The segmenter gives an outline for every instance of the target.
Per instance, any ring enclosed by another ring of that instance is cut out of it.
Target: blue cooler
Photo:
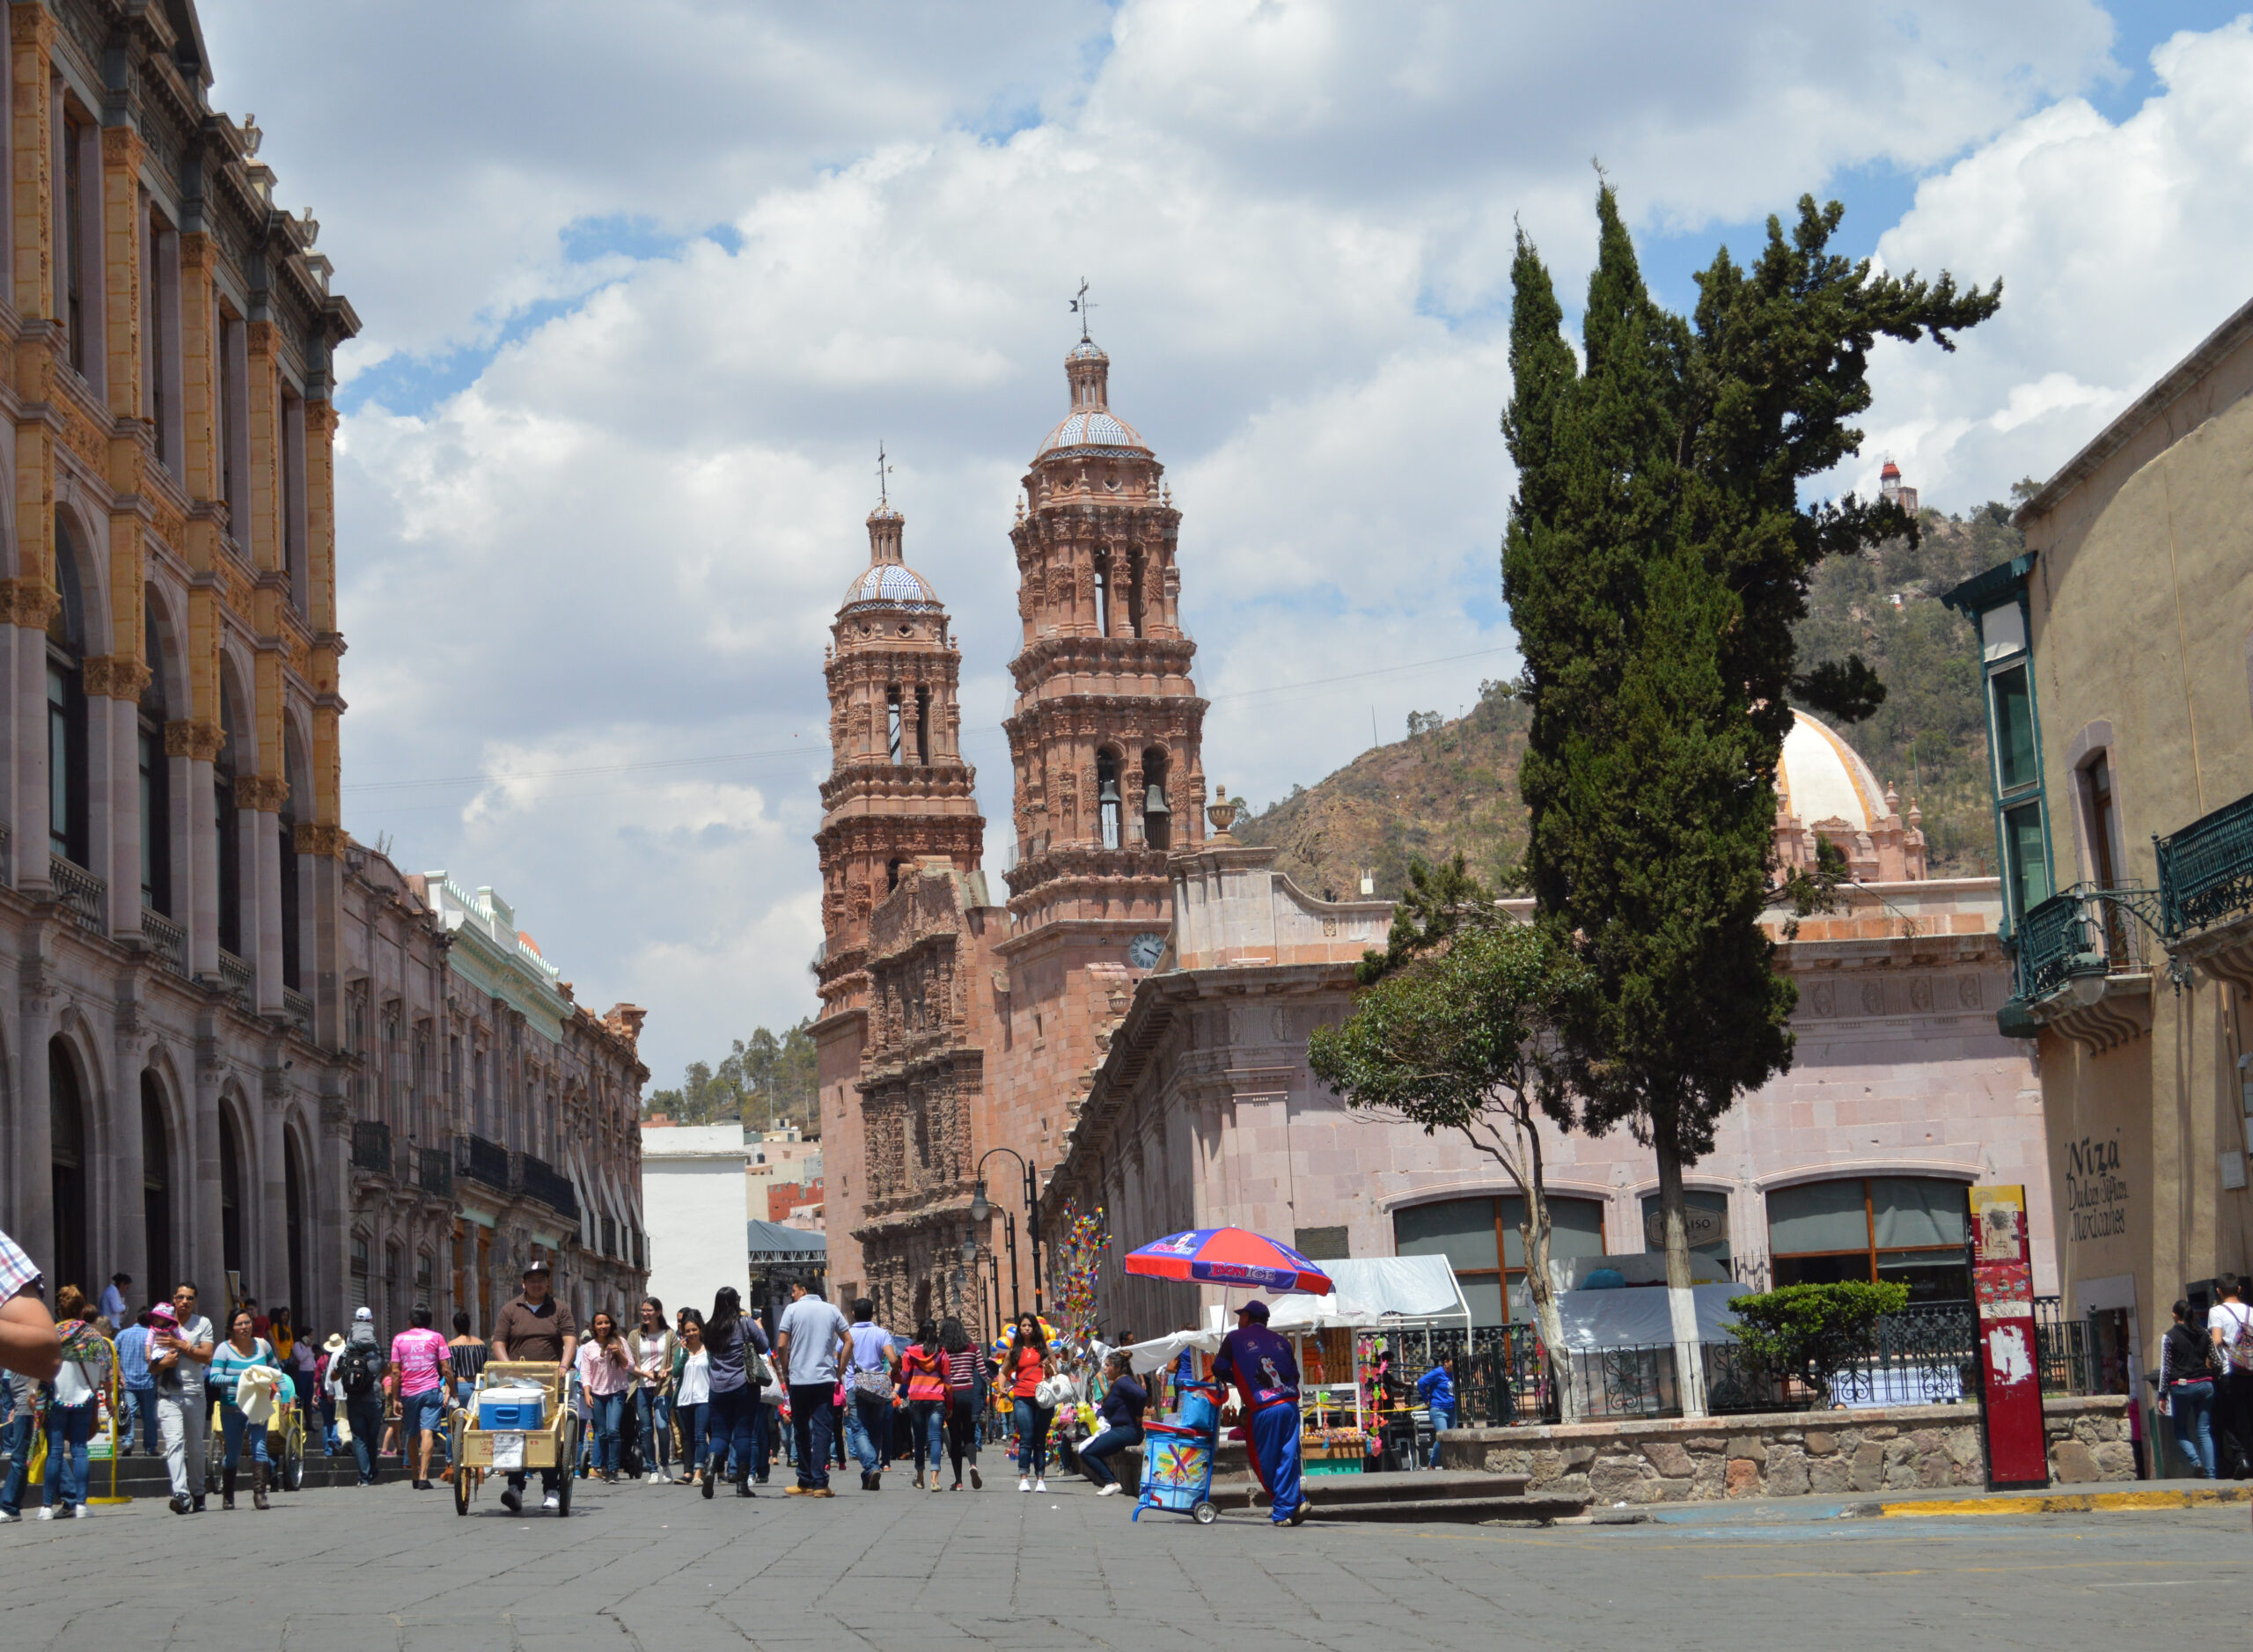
[[[1222,1390],[1215,1384],[1200,1383],[1181,1384],[1178,1421],[1181,1427],[1211,1435],[1217,1434]]]
[[[533,1432],[544,1428],[546,1391],[539,1385],[486,1388],[478,1393],[478,1427],[482,1431]]]

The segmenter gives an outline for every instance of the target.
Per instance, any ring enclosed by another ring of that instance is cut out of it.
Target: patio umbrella
[[[1316,1264],[1290,1246],[1251,1231],[1233,1227],[1181,1231],[1138,1248],[1124,1259],[1126,1273],[1193,1282],[1326,1294],[1334,1289],[1332,1282]]]

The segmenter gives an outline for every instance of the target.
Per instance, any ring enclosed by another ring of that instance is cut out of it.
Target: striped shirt
[[[254,1338],[253,1349],[248,1355],[239,1351],[231,1341],[221,1340],[216,1345],[207,1371],[206,1383],[225,1404],[232,1405],[237,1384],[242,1372],[255,1365],[270,1367],[274,1365],[273,1349],[265,1340]]]

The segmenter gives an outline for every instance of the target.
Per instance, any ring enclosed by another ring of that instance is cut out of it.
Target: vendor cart
[[[1145,1423],[1143,1486],[1132,1520],[1148,1508],[1189,1514],[1200,1524],[1212,1524],[1218,1514],[1210,1494],[1223,1391],[1217,1384],[1186,1381],[1180,1385],[1181,1408],[1174,1418]]]
[[[448,1421],[448,1448],[457,1515],[466,1516],[487,1474],[557,1470],[558,1516],[569,1516],[580,1435],[576,1375],[552,1362],[488,1362],[479,1374],[466,1406],[455,1409]],[[481,1419],[491,1420],[491,1409],[482,1403],[489,1391],[534,1388],[541,1391],[538,1424],[519,1428],[483,1426]]]

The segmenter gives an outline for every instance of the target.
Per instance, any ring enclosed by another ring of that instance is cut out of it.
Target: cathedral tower
[[[933,588],[902,561],[903,518],[885,502],[868,518],[871,564],[850,586],[837,616],[825,667],[831,712],[833,772],[819,789],[825,812],[816,840],[822,875],[824,948],[817,970],[823,1021],[866,1006],[868,915],[921,856],[943,856],[965,874],[977,871],[982,855],[982,821],[974,796],[974,772],[960,754],[959,652],[950,639],[949,616]]]

